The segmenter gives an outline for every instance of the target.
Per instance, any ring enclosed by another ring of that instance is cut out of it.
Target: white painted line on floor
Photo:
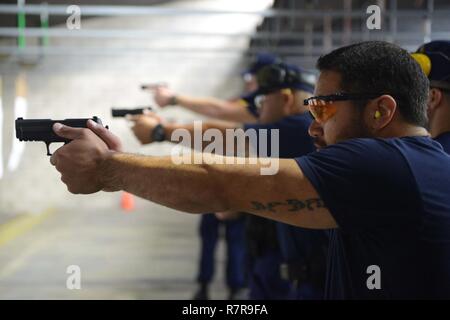
[[[7,243],[15,239],[39,224],[49,216],[54,213],[54,209],[50,209],[37,216],[36,215],[21,217],[17,218],[9,222],[4,225],[0,226],[0,250]],[[30,257],[48,244],[50,240],[60,235],[55,232],[51,232],[42,238],[33,242],[20,254],[10,261],[0,269],[0,280],[16,272],[19,268],[23,266]]]

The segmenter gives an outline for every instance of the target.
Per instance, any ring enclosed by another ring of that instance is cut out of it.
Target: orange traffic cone
[[[129,212],[133,210],[134,210],[135,206],[134,199],[133,195],[127,192],[123,192],[121,198],[121,207],[123,211]]]

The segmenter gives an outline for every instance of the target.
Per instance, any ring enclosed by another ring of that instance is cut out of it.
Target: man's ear
[[[441,105],[441,102],[443,98],[443,95],[441,90],[435,88],[431,88],[429,91],[428,104],[427,102],[428,106],[429,112],[433,112],[437,107]]]
[[[367,109],[368,113],[370,127],[375,130],[379,130],[384,128],[391,122],[398,107],[396,101],[392,96],[388,95],[382,95],[369,104]]]
[[[292,108],[294,108],[295,104],[294,105],[295,100],[294,93],[291,89],[283,89],[281,92],[283,99],[283,109],[287,115],[292,113]]]

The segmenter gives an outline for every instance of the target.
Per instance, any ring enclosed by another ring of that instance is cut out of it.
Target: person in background
[[[247,215],[246,232],[247,262],[249,281],[249,294],[251,299],[319,299],[323,297],[327,240],[324,232],[297,228],[256,216]],[[281,63],[264,66],[256,75],[259,89],[255,93],[255,104],[259,111],[258,124],[248,124],[217,123],[209,120],[202,124],[203,133],[208,129],[218,129],[225,137],[225,130],[239,129],[261,131],[268,130],[268,155],[274,156],[270,149],[272,142],[270,137],[273,130],[279,130],[278,153],[279,158],[292,158],[305,155],[315,150],[312,140],[308,133],[308,128],[312,121],[307,108],[303,104],[304,100],[310,97],[314,89],[315,76],[302,70],[295,66]],[[150,138],[158,127],[163,127],[164,139],[170,141],[173,132],[178,129],[188,130],[194,138],[194,124],[186,124],[168,123],[153,113],[131,117],[134,122],[132,129],[138,139],[143,143],[151,143]],[[256,150],[260,142],[258,138],[252,147]]]
[[[242,73],[245,84],[245,91],[240,97],[228,100],[225,100],[212,97],[197,97],[176,93],[166,86],[158,86],[150,90],[152,92],[154,100],[159,107],[165,107],[173,105],[179,106],[200,114],[225,121],[230,121],[243,123],[245,122],[249,123],[256,122],[258,117],[257,110],[251,102],[257,89],[257,84],[255,78],[255,74],[263,67],[281,60],[277,57],[268,53],[259,53],[254,58],[251,63],[249,68]]]
[[[446,152],[450,154],[450,41],[442,40],[440,41],[433,41],[423,45],[412,55],[421,66],[422,69],[429,79],[430,84],[428,107],[429,129],[432,137],[441,144]]]
[[[193,296],[193,300],[206,300],[210,299],[209,288],[215,272],[215,254],[221,228],[224,228],[226,247],[226,282],[228,290],[228,299],[233,300],[242,297],[245,286],[244,269],[245,248],[244,235],[245,218],[240,214],[220,214],[210,213],[202,216],[199,223],[200,249],[198,273],[196,279],[199,286]],[[252,61],[249,68],[242,73],[245,84],[245,91],[240,98],[227,101],[210,97],[202,98],[181,95],[177,95],[166,86],[157,86],[152,90],[155,102],[161,107],[172,105],[178,105],[198,113],[227,121],[244,121],[255,122],[258,116],[257,110],[254,104],[254,92],[257,88],[257,83],[254,75],[263,67],[279,59],[275,56],[265,53],[259,53]],[[143,144],[151,142],[150,140],[160,141],[170,136],[165,132],[166,128],[162,127],[161,121],[151,129],[148,125],[152,123],[150,115],[146,117],[138,117],[134,127],[133,131]],[[155,115],[154,119],[161,119]]]

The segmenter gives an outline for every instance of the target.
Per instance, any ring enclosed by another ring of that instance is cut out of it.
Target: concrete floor
[[[152,204],[141,199],[136,199],[137,210],[129,213],[117,209],[101,210],[96,211],[68,209],[50,213],[45,219],[23,234],[0,246],[0,299],[190,299],[195,289],[196,262],[198,255],[199,242],[196,232],[199,216],[183,214]],[[225,299],[226,293],[223,283],[224,246],[222,241],[218,248],[216,277],[211,289],[211,299]],[[78,265],[81,270],[81,290],[69,290],[66,285],[68,277],[67,268],[72,265]],[[119,207],[120,193],[113,196],[117,198],[117,207]]]

